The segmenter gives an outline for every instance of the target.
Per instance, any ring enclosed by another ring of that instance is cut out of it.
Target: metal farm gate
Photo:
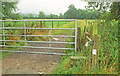
[[[74,50],[76,53],[77,49],[77,20],[73,19],[69,19],[69,20],[67,19],[63,19],[65,20],[59,19],[61,20],[55,19],[57,20],[1,20],[0,22],[2,25],[2,27],[0,27],[0,30],[2,30],[2,34],[0,35],[2,38],[2,40],[0,40],[3,44],[0,45],[1,48],[2,46],[2,49],[0,49],[1,52],[6,52],[19,53],[23,53],[38,54],[43,54],[58,55],[68,55],[66,54],[62,53],[58,53],[42,52],[33,52],[27,51],[26,48],[30,48],[45,49],[49,49],[47,50],[51,49],[52,51],[52,49],[56,50],[54,49],[59,50],[57,49],[62,50]],[[75,24],[75,28],[51,28],[51,22],[52,22],[55,21],[73,21],[75,22],[74,26]],[[48,21],[49,23],[49,28],[30,28],[26,27],[26,22],[31,22],[35,21],[33,22],[38,21]],[[76,36],[71,36],[55,35],[51,35],[51,30],[74,30],[74,35]],[[26,30],[29,30],[27,29],[40,30],[49,30],[49,35],[28,35],[26,34]],[[71,37],[75,38],[75,41],[73,42],[57,42],[51,41],[51,37],[68,37],[66,38],[70,37],[71,39]],[[15,29],[24,30],[24,35],[9,35],[5,34],[5,31],[8,30],[12,30]],[[17,22],[15,23],[20,22],[24,22],[24,27],[5,27],[5,22]],[[49,37],[49,41],[28,41],[27,42],[26,37]],[[49,47],[43,47],[27,46],[26,43],[28,42],[32,42],[45,43],[49,44]],[[74,44],[75,46],[75,48],[62,48],[52,47],[51,44],[64,44],[62,43],[67,44]],[[6,45],[6,42],[21,42],[25,43],[25,46],[16,46]],[[15,40],[6,40],[6,37],[10,37],[11,36],[15,37],[16,36],[20,36],[24,37],[24,40],[19,40],[21,41]],[[17,48],[15,47],[24,48],[25,50],[26,51],[19,51],[15,50],[17,51],[10,50],[6,50],[5,47],[13,47]]]

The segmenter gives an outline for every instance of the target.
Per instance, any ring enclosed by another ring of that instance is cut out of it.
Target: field
[[[75,52],[73,51],[66,50],[68,51],[63,50],[64,53],[71,54],[75,56],[82,56],[86,57],[86,59],[82,58],[84,59],[71,60],[71,56],[63,56],[58,68],[52,73],[55,74],[97,74],[95,73],[104,74],[117,74],[118,72],[118,38],[117,40],[118,34],[118,22],[116,21],[112,21],[108,23],[103,21],[93,20],[77,20],[77,24],[79,28],[80,26],[81,31],[80,36],[78,39],[80,38],[80,42],[81,44],[76,46],[79,47],[79,45],[81,49],[79,51],[79,48],[77,54],[73,53]],[[48,28],[49,26],[49,22],[26,22],[26,27],[37,28]],[[53,22],[53,28],[74,28],[74,26],[75,22],[65,22],[61,21],[63,22]],[[47,30],[25,30],[27,31],[27,35],[49,35],[49,31]],[[68,30],[52,30],[52,35],[74,35],[74,31]],[[5,27],[24,27],[24,23],[22,22],[17,23],[15,22],[6,22],[5,25]],[[20,34],[24,35],[24,30],[8,30],[4,32],[6,33],[5,34],[13,35]],[[27,40],[40,41],[47,41],[50,39],[46,37],[27,37]],[[24,46],[25,44],[26,43],[14,42],[6,42],[6,45],[11,45]],[[17,36],[15,37],[6,37],[6,40],[23,40],[26,38]],[[95,57],[93,56],[92,51],[92,50],[97,47],[98,47],[97,50],[99,50],[98,53]],[[96,36],[99,38],[98,42],[100,43],[95,46],[94,45],[92,41],[96,41],[95,40],[94,36]],[[22,48],[5,48],[8,50],[13,50],[20,49]],[[92,40],[90,43],[86,44],[89,41],[86,37],[87,36],[90,36],[88,37]],[[71,42],[75,39],[70,38],[72,39],[66,39],[66,41]],[[12,53],[3,53],[3,58],[7,55]],[[96,67],[98,68],[93,67],[92,63],[93,63],[98,66]],[[96,59],[96,57],[97,56],[99,57],[96,62],[96,60],[93,61],[94,58]],[[65,45],[68,47],[74,47],[74,45],[68,46],[70,45]],[[85,45],[86,45],[88,46],[86,47]],[[87,31],[87,35],[86,34]],[[51,24],[52,26],[52,23]]]

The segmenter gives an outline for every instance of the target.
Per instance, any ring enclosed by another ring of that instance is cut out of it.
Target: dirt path
[[[54,55],[50,55],[34,54],[24,54],[15,53],[11,54],[5,57],[2,61],[2,73],[5,74],[49,74],[53,72],[58,66],[62,56]],[[44,51],[48,52],[53,51],[59,53],[57,52],[62,52],[62,50],[56,50],[40,49],[27,49],[27,51],[35,51],[33,52],[38,51],[36,52],[40,51],[38,52]],[[49,45],[37,43],[29,43],[30,46],[37,46],[44,47]],[[51,46],[58,47],[63,47],[66,45],[64,44],[60,45],[56,44],[55,46],[55,44]],[[65,41],[65,39],[63,38],[58,38],[60,42],[61,41]]]

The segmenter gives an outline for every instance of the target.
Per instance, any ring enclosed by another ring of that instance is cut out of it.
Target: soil
[[[57,55],[51,55],[35,54],[29,54],[17,53],[13,53],[11,54],[10,54],[3,59],[2,62],[2,73],[5,74],[50,74],[57,68],[62,57],[63,56]],[[40,52],[44,52],[42,51],[47,52],[61,53],[64,51],[60,50],[56,50],[42,49],[35,49],[27,48],[27,51],[31,51],[36,52],[34,51]],[[27,43],[31,46],[36,46],[45,47],[49,45],[37,43]],[[52,47],[63,47],[64,49],[65,45],[66,44],[53,44]],[[61,41],[65,41],[65,38],[58,38],[60,42]],[[51,40],[54,41],[56,40]],[[21,50],[22,51],[25,49]]]

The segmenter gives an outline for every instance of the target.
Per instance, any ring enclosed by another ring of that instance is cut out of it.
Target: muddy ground
[[[13,53],[11,54],[10,54],[3,59],[2,62],[2,73],[5,74],[51,74],[59,65],[60,59],[61,61],[62,56],[56,55],[51,55],[35,54],[27,54]],[[27,51],[31,51],[36,52],[34,51],[41,52],[41,51],[48,52],[63,53],[63,51],[61,50],[57,50],[41,49],[29,49],[31,48],[27,49]],[[49,45],[37,43],[27,43],[31,46],[36,46],[45,47]],[[52,47],[65,47],[65,44],[53,44]],[[59,40],[57,41],[64,41],[67,39],[63,38],[58,38]],[[55,41],[54,39],[53,41]]]

